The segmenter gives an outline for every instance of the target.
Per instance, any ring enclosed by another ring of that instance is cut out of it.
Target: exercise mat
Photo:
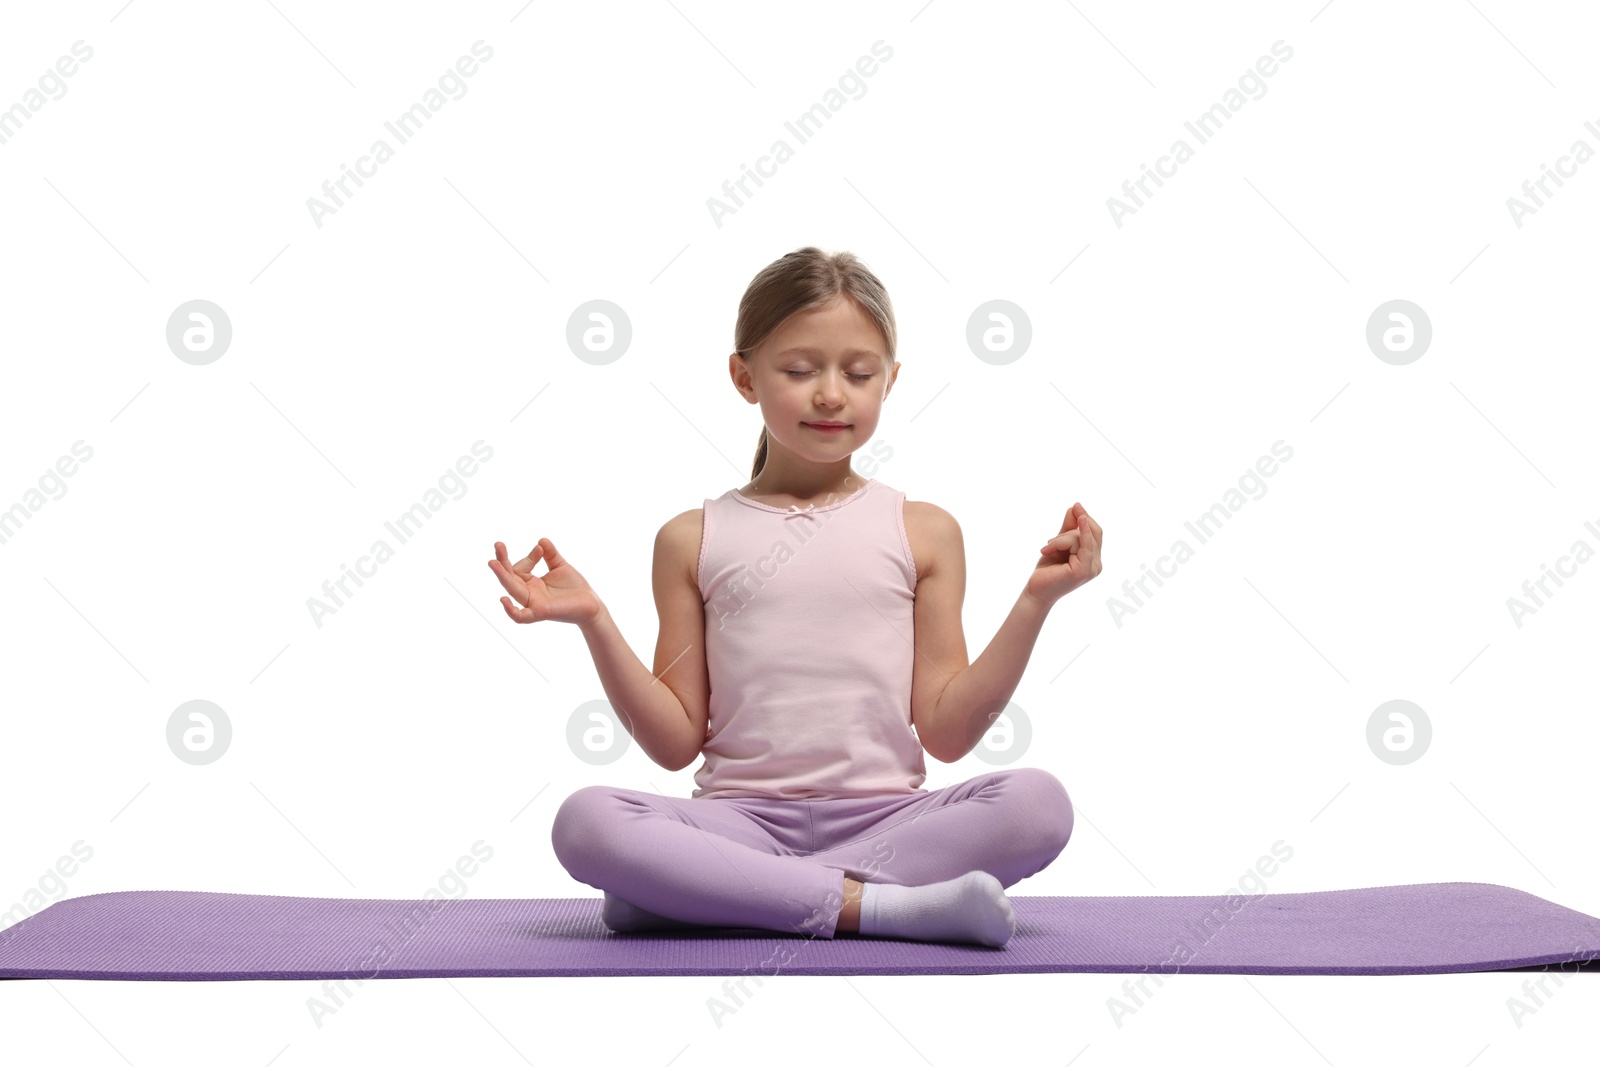
[[[797,932],[717,928],[617,934],[600,922],[601,898],[517,899],[345,899],[170,890],[110,892],[59,901],[0,932],[0,977],[183,981],[440,977],[950,974],[1102,972],[1385,975],[1503,970],[1545,965],[1574,970],[1600,953],[1600,919],[1516,889],[1486,883],[1452,882],[1249,896],[1012,896],[1016,932],[1003,948],[861,937],[847,932],[829,940]]]

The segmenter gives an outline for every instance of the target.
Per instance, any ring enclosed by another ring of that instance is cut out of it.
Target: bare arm
[[[1050,609],[1064,595],[1100,574],[1103,531],[1079,502],[1065,516],[1059,533],[1045,542],[1038,562],[1004,623],[978,660],[966,666],[959,614],[965,575],[963,548],[957,523],[940,509],[933,509],[934,564],[917,589],[916,641],[919,677],[926,676],[919,703],[913,703],[918,733],[928,751],[945,762],[955,762],[974,747],[1005,708],[1016,689]],[[923,586],[928,586],[928,604],[922,604]]]
[[[700,527],[697,512],[686,512],[665,524],[656,537],[653,584],[660,625],[653,672],[647,669],[625,640],[610,613],[603,607],[592,620],[579,624],[608,698],[633,738],[653,761],[672,772],[686,767],[700,754],[705,738],[709,686],[705,662],[703,606],[691,567],[698,556]]]
[[[938,760],[952,764],[968,754],[989,730],[1015,692],[1050,607],[1025,592],[981,656],[969,665],[961,617],[966,578],[964,542],[959,524],[948,512],[931,504],[907,502],[906,519],[927,554],[926,570],[916,586],[912,718],[924,750]]]
[[[654,674],[646,668],[627,643],[599,596],[549,539],[543,537],[525,558],[511,564],[503,542],[495,542],[496,558],[488,564],[512,598],[499,598],[508,616],[516,622],[562,621],[576,624],[583,633],[608,698],[631,735],[651,759],[671,771],[683,768],[701,751],[705,740],[709,688],[703,647],[704,617],[695,571],[701,531],[698,510],[684,513],[669,521],[656,536],[653,587],[662,622]],[[540,559],[550,568],[544,576],[532,573]]]
[[[609,612],[603,608],[594,620],[580,627],[609,701],[634,739],[652,760],[668,770],[676,771],[687,765],[698,753],[704,737],[692,738],[688,716],[678,697],[647,668],[628,644]]]
[[[1024,592],[982,654],[969,666],[953,675],[945,686],[929,718],[926,748],[944,762],[954,762],[972,750],[997,720],[1017,688],[1050,608]]]

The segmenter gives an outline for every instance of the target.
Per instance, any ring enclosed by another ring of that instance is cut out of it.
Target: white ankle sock
[[[695,924],[668,918],[642,909],[609,892],[605,892],[602,910],[602,922],[614,932],[629,932],[653,930],[704,929]]]
[[[974,942],[1000,948],[1011,937],[1015,927],[1013,909],[999,880],[985,871],[973,871],[948,881],[922,886],[904,886],[886,883],[864,883],[858,931],[865,936],[906,938],[914,940]]]

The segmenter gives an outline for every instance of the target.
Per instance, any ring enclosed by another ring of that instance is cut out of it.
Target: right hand
[[[496,559],[489,561],[489,565],[504,587],[521,607],[514,607],[506,596],[499,600],[509,617],[520,624],[548,620],[585,624],[597,617],[603,606],[598,596],[578,571],[565,560],[548,538],[541,538],[528,555],[514,564],[509,564],[505,543],[495,542]],[[544,576],[533,575],[533,567],[542,557],[546,562],[548,570]]]

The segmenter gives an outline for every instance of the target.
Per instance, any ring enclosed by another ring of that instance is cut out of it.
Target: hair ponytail
[[[752,482],[764,466],[767,456],[767,432],[764,425],[759,437],[752,468],[751,478]]]

